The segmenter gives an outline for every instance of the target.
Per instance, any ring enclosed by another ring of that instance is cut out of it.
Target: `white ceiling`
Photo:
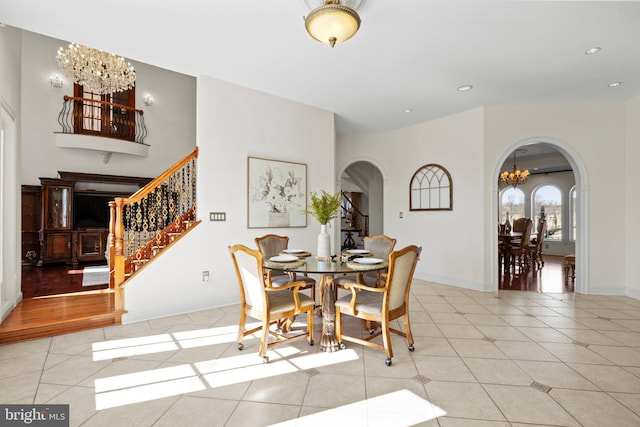
[[[480,106],[622,101],[640,95],[640,2],[589,1],[367,0],[358,11],[363,21],[357,36],[333,49],[312,39],[305,31],[303,17],[308,11],[301,0],[110,0],[106,2],[82,0],[0,0],[0,22],[27,30],[113,52],[131,59],[194,76],[206,75],[336,112],[338,132],[366,132],[389,131]],[[597,55],[584,55],[586,50],[597,45],[603,49]],[[456,87],[467,84],[475,86],[470,92],[457,92]],[[623,85],[609,89],[608,83],[619,81]]]

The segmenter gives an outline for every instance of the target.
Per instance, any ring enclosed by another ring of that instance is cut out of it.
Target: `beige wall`
[[[144,110],[144,119],[149,133],[144,142],[150,145],[148,158],[114,153],[108,163],[103,163],[101,151],[63,148],[55,147],[54,132],[60,132],[61,128],[57,121],[59,112],[62,108],[64,95],[73,96],[73,85],[60,71],[57,65],[56,54],[59,47],[67,48],[68,42],[55,39],[26,31],[21,31],[22,37],[21,72],[22,102],[22,151],[23,155],[22,184],[39,184],[39,177],[56,177],[59,170],[79,172],[150,177],[157,176],[195,148],[195,133],[196,107],[195,102],[196,78],[132,61],[136,71],[136,108]],[[53,74],[59,74],[65,81],[62,89],[51,88],[48,77]],[[142,100],[148,92],[156,99],[152,107],[147,107]]]
[[[212,307],[238,303],[238,284],[227,247],[239,243],[255,249],[254,237],[270,233],[289,235],[290,246],[316,251],[316,239],[321,227],[308,215],[306,227],[247,229],[247,156],[303,163],[307,164],[307,191],[335,190],[334,139],[334,117],[330,112],[211,78],[201,76],[198,80],[198,144],[199,150],[198,173],[198,217],[204,221],[162,257],[162,262],[152,264],[133,279],[126,289],[126,305],[128,312],[123,318],[123,323]],[[226,222],[208,222],[208,212],[226,212]],[[201,279],[203,269],[211,272],[211,282],[203,283]],[[336,231],[334,226],[332,230],[334,249],[336,244]]]
[[[579,203],[585,204],[584,217],[578,219],[578,239],[576,246],[578,276],[577,289],[588,293],[625,294],[624,258],[610,249],[624,244],[626,239],[623,227],[612,227],[611,224],[625,224],[625,185],[610,185],[614,182],[622,182],[625,174],[624,164],[625,154],[625,103],[600,103],[599,104],[557,105],[529,107],[487,107],[486,112],[485,155],[485,181],[488,188],[496,181],[498,165],[502,165],[505,156],[523,142],[544,141],[556,144],[569,160],[576,175]],[[580,226],[585,224],[589,226],[581,235]],[[620,209],[610,208],[613,200]]]
[[[625,177],[624,181],[626,206],[626,218],[624,232],[626,242],[624,246],[625,275],[625,282],[627,289],[627,295],[640,299],[640,282],[637,267],[640,256],[640,214],[640,175],[637,171],[640,166],[640,97],[636,97],[626,103],[626,128]],[[614,252],[620,254],[616,247]]]
[[[3,135],[0,147],[0,210],[0,322],[4,319],[21,299],[22,295],[20,287],[20,266],[19,247],[20,211],[21,207],[19,186],[20,172],[20,118],[19,114],[21,101],[20,84],[20,53],[21,47],[20,32],[10,27],[0,27],[0,131]]]
[[[398,239],[397,248],[412,244],[423,246],[422,258],[416,269],[416,277],[473,289],[488,290],[487,284],[483,282],[485,263],[483,232],[485,225],[485,216],[483,196],[483,181],[478,178],[480,160],[483,156],[483,109],[477,109],[384,134],[360,134],[338,135],[338,171],[356,161],[369,161],[381,170],[384,181],[384,232]],[[452,176],[453,186],[453,211],[409,211],[409,182],[416,170],[429,163],[436,163],[446,168]]]

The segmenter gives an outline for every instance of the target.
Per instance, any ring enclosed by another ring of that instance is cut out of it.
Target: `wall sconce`
[[[152,106],[154,102],[154,98],[149,94],[146,94],[143,100],[146,106]]]
[[[63,87],[63,81],[58,74],[54,75],[51,75],[50,78],[50,83],[53,88],[58,88],[58,89]]]

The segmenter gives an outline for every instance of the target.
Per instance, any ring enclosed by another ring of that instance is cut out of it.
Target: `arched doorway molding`
[[[545,143],[553,146],[567,159],[573,170],[575,177],[577,195],[576,200],[576,241],[575,245],[576,257],[576,274],[577,278],[575,292],[585,294],[589,294],[588,261],[588,216],[589,190],[587,170],[584,162],[578,152],[564,141],[551,137],[531,137],[518,141],[507,147],[495,165],[492,175],[491,202],[491,220],[493,225],[492,230],[491,248],[498,247],[497,234],[498,214],[497,210],[499,190],[498,185],[498,178],[501,172],[501,167],[515,149],[528,145],[538,143]],[[498,256],[497,251],[492,249],[491,254],[492,276],[492,291],[498,291]]]
[[[355,163],[362,162],[366,162],[371,164],[377,168],[381,172],[383,183],[386,187],[388,180],[388,174],[385,168],[375,159],[367,157],[357,157],[345,162],[337,169],[337,173],[336,180],[337,190],[341,189],[341,178],[346,169],[351,165]]]

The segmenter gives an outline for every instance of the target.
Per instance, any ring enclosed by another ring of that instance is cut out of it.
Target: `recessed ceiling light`
[[[457,91],[462,92],[471,90],[474,87],[471,85],[464,85],[457,88]]]
[[[408,108],[406,108],[402,111],[405,113],[409,113],[412,112],[412,109]]]
[[[612,82],[611,84],[610,82],[608,86],[611,88],[618,87],[622,85],[622,83],[620,82]]]
[[[601,48],[599,47],[595,47],[591,48],[586,51],[585,52],[586,55],[592,55],[597,53],[601,51]]]

